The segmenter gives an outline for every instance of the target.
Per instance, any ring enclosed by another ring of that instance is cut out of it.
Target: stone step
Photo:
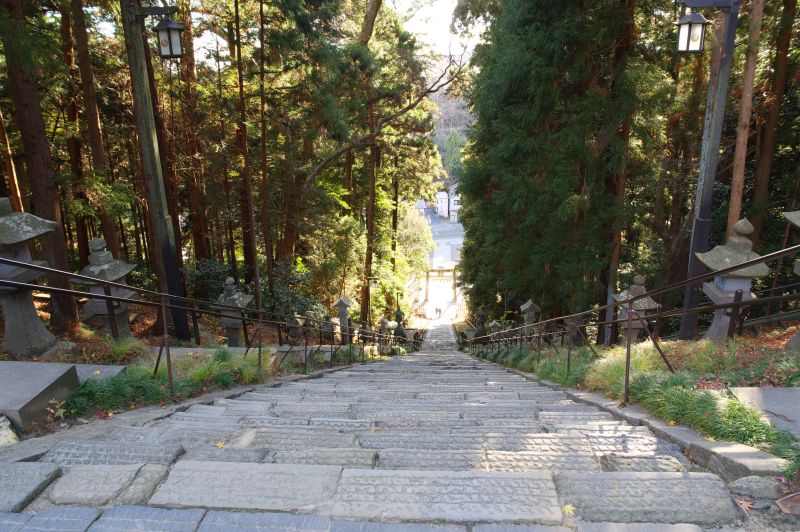
[[[627,523],[641,522],[660,523],[688,523],[706,526],[720,526],[734,523],[738,517],[736,507],[720,477],[708,473],[620,472],[586,473],[568,472],[554,476],[561,503],[573,505],[577,516],[588,521],[601,522],[605,521]]]
[[[562,516],[551,475],[547,472],[508,473],[434,471],[399,471],[360,469],[344,469],[335,466],[313,465],[258,464],[181,461],[174,466],[167,479],[150,499],[150,505],[165,507],[310,512],[342,519],[372,519],[382,521],[515,521],[519,522],[560,523]]]
[[[295,428],[291,430],[280,428],[270,429],[252,429],[247,431],[236,440],[236,447],[260,447],[276,450],[304,450],[316,448],[357,448],[356,435],[352,433],[344,433],[332,430],[322,429],[307,429]]]
[[[141,464],[145,463],[169,465],[184,451],[181,445],[136,443],[115,441],[79,440],[68,440],[64,439],[55,443],[39,461],[57,464],[61,466],[76,465],[110,465]]]
[[[48,463],[14,462],[0,462],[0,512],[19,512],[60,473],[60,469],[57,465]]]
[[[166,479],[148,502],[154,506],[193,508],[256,510],[327,513],[331,510],[342,468],[337,466],[268,464],[191,461],[177,462]]]
[[[333,499],[332,517],[336,518],[385,520],[479,522],[493,521],[508,522],[532,522],[546,524],[561,524],[562,514],[550,472],[505,473],[452,471],[412,471],[344,469]]]

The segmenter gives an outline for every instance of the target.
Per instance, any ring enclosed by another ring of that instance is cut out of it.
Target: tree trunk
[[[266,45],[265,38],[265,0],[259,0],[259,40],[260,44],[259,63],[259,82],[260,96],[261,154],[262,193],[261,220],[265,249],[265,259],[267,270],[267,280],[271,293],[273,285],[273,250],[270,217],[270,190],[268,178],[267,159],[267,127],[266,104],[265,69],[265,49]]]
[[[726,233],[729,237],[734,235],[732,227],[741,218],[742,198],[744,183],[744,176],[752,111],[755,71],[757,60],[765,0],[753,0],[750,15],[749,40],[743,79],[743,85],[733,164],[730,198]]]
[[[366,323],[370,321],[370,278],[372,274],[372,267],[374,247],[375,227],[374,220],[376,196],[378,155],[377,139],[373,138],[369,148],[369,194],[367,210],[367,240],[366,244],[364,281],[362,285],[362,292],[360,313],[362,322]],[[369,43],[373,34],[375,22],[383,0],[369,0],[359,36],[359,42],[366,47]],[[375,114],[375,97],[371,75],[367,72],[365,85],[368,99],[368,125],[370,133],[375,133],[377,122]]]
[[[21,135],[31,190],[35,198],[33,214],[56,222],[58,227],[41,238],[43,255],[51,267],[68,271],[66,242],[63,231],[58,190],[38,92],[27,47],[28,37],[25,33],[25,18],[22,0],[2,0],[0,7],[7,19],[0,25],[8,74],[8,87],[15,111],[15,116]],[[72,331],[78,328],[79,322],[76,304],[71,296],[53,294],[51,298],[52,308],[50,324],[54,329],[61,331]],[[48,280],[52,287],[71,289],[69,281],[62,277],[53,276]]]
[[[773,77],[767,99],[768,105],[768,113],[764,130],[761,149],[758,156],[754,179],[754,192],[752,222],[755,229],[752,236],[754,248],[758,246],[763,227],[768,201],[769,182],[777,138],[777,129],[786,86],[786,80],[788,65],[788,54],[791,42],[792,30],[796,12],[797,0],[783,0],[783,13],[781,17],[776,44],[776,51]]]
[[[181,60],[182,101],[184,114],[188,170],[187,187],[189,203],[189,215],[194,247],[195,259],[211,259],[210,241],[208,223],[208,210],[206,204],[204,178],[204,167],[201,147],[197,132],[198,107],[194,89],[196,82],[196,69],[193,42],[193,34],[190,1],[184,0],[178,4],[179,10],[183,15],[184,32],[183,37],[184,54]]]
[[[10,146],[5,125],[5,121],[1,108],[0,110],[0,148],[2,148],[4,161],[4,183],[6,188],[5,192],[10,199],[13,211],[20,212],[24,211],[15,164],[14,165],[13,155]]]
[[[247,268],[246,279],[253,282],[256,308],[261,309],[260,282],[256,247],[254,215],[254,204],[252,192],[252,181],[248,157],[247,130],[241,43],[241,35],[239,11],[239,0],[234,0],[237,58],[238,90],[238,104],[239,118],[237,122],[237,139],[239,147],[241,162],[241,169],[240,205],[245,257]]]
[[[73,37],[70,22],[70,14],[63,6],[60,10],[60,30],[62,41],[62,53],[64,62],[69,75],[68,100],[66,114],[66,125],[69,135],[67,139],[67,148],[72,178],[72,189],[76,200],[82,203],[86,203],[84,176],[81,154],[81,143],[79,133],[79,118],[76,87],[77,83],[74,60],[73,45]],[[89,264],[89,239],[87,227],[87,217],[78,213],[75,217],[75,229],[80,267],[83,268]]]
[[[110,178],[109,164],[102,132],[98,107],[96,90],[94,84],[94,76],[89,49],[87,32],[83,9],[83,0],[72,0],[72,21],[77,59],[80,75],[85,117],[89,143],[91,150],[93,173],[103,180]],[[103,236],[106,242],[106,247],[116,259],[120,259],[120,243],[114,227],[113,219],[103,205],[95,205],[99,215]]]

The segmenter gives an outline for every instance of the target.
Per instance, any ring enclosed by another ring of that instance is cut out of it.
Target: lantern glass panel
[[[689,25],[689,52],[698,52],[703,50],[703,45],[705,28],[705,24],[699,24],[696,23]]]
[[[166,29],[161,29],[157,31],[159,49],[159,53],[161,57],[171,57],[170,34],[170,30]]]
[[[679,24],[678,51],[683,52],[688,51],[689,35],[689,31],[691,24]]]
[[[170,36],[171,56],[176,57],[181,57],[183,54],[182,50],[181,29],[170,29]]]

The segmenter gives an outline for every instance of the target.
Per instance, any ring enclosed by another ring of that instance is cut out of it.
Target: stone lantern
[[[752,242],[748,237],[754,230],[752,224],[745,218],[734,224],[733,229],[736,235],[728,237],[725,245],[719,245],[705,253],[696,253],[699,260],[708,268],[713,271],[717,271],[758,258],[760,256],[752,251]],[[753,278],[769,275],[769,268],[763,263],[743,268],[714,278],[713,282],[707,282],[703,284],[703,292],[711,299],[714,304],[724,304],[733,302],[737,290],[742,290],[742,302],[748,302],[757,298],[750,290]],[[731,318],[731,308],[715,309],[713,321],[705,337],[713,341],[724,340],[727,336]]]
[[[349,324],[349,310],[354,304],[350,299],[345,296],[341,296],[333,305],[338,311],[339,315],[340,331],[342,345],[351,343],[350,329]]]
[[[389,330],[389,324],[390,322],[385,317],[381,317],[381,318],[378,323],[379,331],[381,335],[385,335],[388,334]]]
[[[502,328],[502,325],[496,320],[495,320],[488,324],[488,327],[489,333],[494,334],[500,332]]]
[[[49,332],[40,319],[34,306],[31,289],[0,286],[0,299],[3,309],[5,329],[3,349],[11,354],[24,357],[31,357],[44,353],[56,345],[57,339]],[[28,242],[58,228],[58,223],[37,217],[29,213],[13,212],[9,198],[0,198],[0,257],[41,266],[48,266],[45,261],[33,261],[30,252]],[[0,278],[17,282],[30,283],[41,277],[43,273],[33,270],[4,264],[0,264]]]
[[[395,317],[396,325],[393,332],[394,336],[403,339],[407,339],[407,337],[404,326],[405,318],[405,314],[399,307],[395,312]]]
[[[79,274],[99,280],[125,284],[125,277],[135,268],[135,264],[129,264],[113,258],[111,252],[106,250],[106,241],[101,238],[96,238],[89,241],[90,252],[89,263]],[[105,299],[92,299],[84,306],[84,310],[102,318],[106,331],[111,333],[113,319],[120,338],[127,338],[131,336],[129,324],[129,304],[120,302],[113,302],[113,316],[108,315],[108,306]],[[131,299],[137,297],[134,290],[111,286],[110,291],[111,295]],[[86,281],[81,282],[88,286],[91,293],[101,295],[106,294],[103,284]]]
[[[486,336],[487,332],[485,324],[486,314],[483,310],[479,310],[475,316],[477,323],[476,332],[475,330],[474,338],[480,338]]]
[[[234,309],[220,309],[223,316],[220,320],[222,326],[225,328],[229,347],[240,347],[243,326],[242,313]],[[253,296],[239,291],[235,286],[233,278],[229,277],[225,281],[224,291],[217,300],[217,304],[235,307],[243,310],[251,302]]]
[[[530,298],[527,302],[520,306],[520,310],[523,316],[525,326],[525,333],[528,334],[534,332],[531,326],[537,322],[538,313],[541,311],[540,307],[534,303]]]
[[[288,338],[290,343],[294,344],[299,343],[303,335],[303,327],[305,322],[305,318],[296,314],[287,321],[287,328]]]
[[[633,280],[633,284],[619,293],[612,296],[615,301],[620,302],[619,318],[624,321],[619,322],[622,330],[622,337],[627,339],[628,329],[628,305],[626,301],[634,297],[640,296],[646,293],[645,282],[644,276],[636,275]],[[654,300],[648,296],[637,300],[633,302],[633,310],[636,312],[631,316],[630,329],[631,338],[632,342],[636,342],[641,331],[645,329],[647,324],[637,318],[640,316],[645,319],[648,312],[659,308],[659,304]]]

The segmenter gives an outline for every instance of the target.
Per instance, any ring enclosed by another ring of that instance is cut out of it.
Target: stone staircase
[[[9,510],[44,511],[36,516],[83,510],[93,530],[120,530],[141,527],[148,530],[476,530],[595,530],[590,523],[690,523],[675,531],[732,525],[740,516],[721,478],[695,469],[674,444],[656,438],[648,429],[615,421],[608,413],[571,401],[562,393],[456,351],[452,327],[440,326],[430,330],[422,352],[369,365],[359,365],[312,380],[256,389],[235,399],[219,399],[212,405],[198,405],[142,427],[119,427],[88,441],[61,440],[36,463],[18,466],[31,468],[26,477],[41,478],[41,492]],[[0,513],[0,531],[4,520],[29,518]]]

